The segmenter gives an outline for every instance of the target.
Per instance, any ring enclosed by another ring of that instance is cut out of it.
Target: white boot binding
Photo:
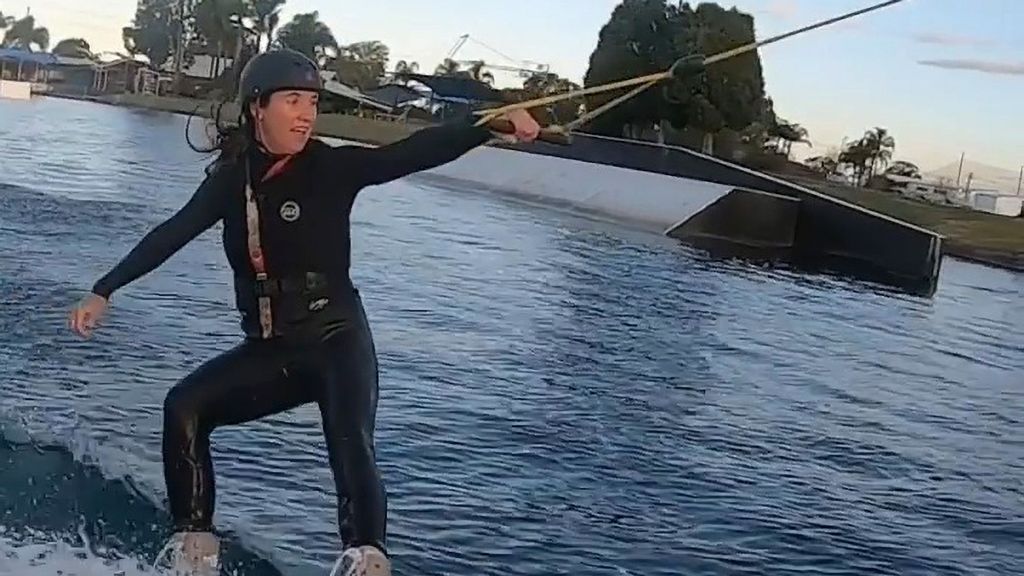
[[[216,576],[219,572],[219,558],[220,546],[218,537],[210,532],[176,532],[157,556],[154,566],[154,571],[165,556],[169,556],[171,573],[175,576]]]
[[[391,563],[387,556],[379,549],[370,545],[349,548],[339,557],[329,576],[391,576]]]

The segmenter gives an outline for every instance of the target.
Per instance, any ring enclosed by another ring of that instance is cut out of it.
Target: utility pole
[[[1016,192],[1018,196],[1021,196],[1022,182],[1024,182],[1024,165],[1021,166],[1020,176],[1018,181],[1017,192]]]
[[[966,153],[962,152],[958,171],[957,182],[956,184],[959,189],[960,184],[964,161],[965,154]]]
[[[176,13],[177,33],[177,40],[175,52],[173,91],[176,95],[180,94],[181,70],[183,61],[184,41],[184,24],[185,0],[178,0]]]

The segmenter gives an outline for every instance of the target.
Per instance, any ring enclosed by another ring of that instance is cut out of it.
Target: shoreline
[[[833,183],[772,172],[773,176],[932,231],[942,235],[945,255],[998,268],[1024,273],[1024,218],[1010,218],[958,207],[935,205],[900,197],[888,192],[845,186]],[[398,123],[340,114],[321,114],[314,131],[317,136],[341,139],[374,145],[383,145],[402,139],[421,129],[432,125],[425,122]],[[91,97],[73,95],[45,94],[47,96],[119,106],[209,117],[213,101],[174,97],[162,97],[131,94]],[[233,117],[238,111],[232,104],[224,108],[225,117]]]

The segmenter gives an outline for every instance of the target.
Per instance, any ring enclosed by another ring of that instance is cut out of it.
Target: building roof
[[[55,64],[65,66],[80,66],[87,67],[94,66],[97,64],[92,59],[80,57],[74,57],[55,55]]]
[[[367,92],[366,94],[375,99],[395,107],[401,106],[403,104],[422,99],[426,96],[406,86],[395,84],[389,84]]]
[[[18,49],[0,48],[0,59],[27,62],[31,62],[40,65],[49,65],[57,62],[56,57],[52,54],[41,52],[32,52]]]
[[[440,76],[417,74],[406,74],[402,76],[421,83],[432,89],[435,98],[446,100],[457,100],[483,102],[499,102],[503,100],[501,93],[485,83],[474,79],[462,77]]]
[[[385,112],[391,112],[392,107],[385,103],[368,96],[356,89],[332,79],[325,78],[324,89],[333,94],[356,101],[364,105],[376,108]]]

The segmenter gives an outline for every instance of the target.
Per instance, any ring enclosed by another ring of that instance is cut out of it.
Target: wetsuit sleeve
[[[113,292],[152,271],[201,233],[215,224],[223,216],[224,200],[225,196],[220,176],[212,175],[207,177],[187,203],[174,214],[149,232],[116,266],[94,284],[91,292],[108,299]]]
[[[385,183],[419,171],[427,170],[453,161],[472,149],[484,144],[494,136],[489,129],[468,124],[450,124],[421,129],[404,139],[378,148],[348,149],[354,153],[351,163],[346,163],[356,174],[359,187]]]

